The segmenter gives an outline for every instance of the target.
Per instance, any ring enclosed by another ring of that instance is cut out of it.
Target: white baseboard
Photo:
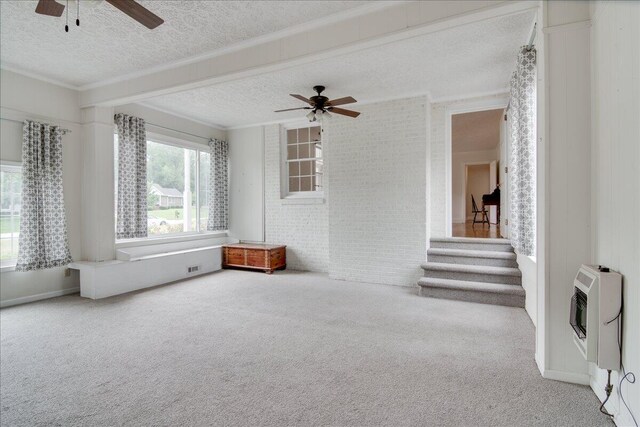
[[[554,380],[571,383],[583,385],[590,385],[590,376],[587,374],[583,374],[566,372],[553,370],[544,370],[542,374],[543,378]]]
[[[0,301],[0,308],[3,308],[23,304],[37,301],[81,292],[79,287],[72,288],[48,292],[35,295],[28,296],[2,301]]]

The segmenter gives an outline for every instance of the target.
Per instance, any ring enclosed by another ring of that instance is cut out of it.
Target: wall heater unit
[[[620,313],[622,300],[621,285],[621,274],[610,271],[607,267],[582,265],[575,276],[574,283],[574,293],[571,300],[570,324],[574,331],[573,338],[574,342],[587,361],[596,363],[599,368],[604,369],[618,370],[620,366],[619,327],[617,317]]]

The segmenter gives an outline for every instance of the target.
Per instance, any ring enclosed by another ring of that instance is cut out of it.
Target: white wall
[[[0,102],[2,118],[18,120],[31,119],[59,125],[72,131],[63,137],[63,182],[69,244],[72,257],[77,260],[81,254],[81,214],[82,136],[81,115],[75,91],[30,78],[5,70],[0,70]],[[52,296],[78,291],[79,276],[75,273],[68,277],[64,276],[64,267],[29,272],[0,272],[0,302],[3,306],[13,302],[25,302],[37,295]],[[22,124],[6,120],[0,120],[0,160],[21,161],[22,133]]]
[[[78,102],[78,92],[5,70],[0,71],[0,97],[1,117],[21,121],[26,118],[60,125],[73,131],[63,137],[63,180],[69,244],[73,260],[82,260],[91,255],[104,259],[114,259],[113,186],[113,109],[109,108],[80,110]],[[76,270],[68,277],[64,276],[64,267],[50,269],[30,272],[2,272],[0,283],[0,302],[3,306],[77,291],[80,282]],[[117,106],[114,111],[137,115],[158,126],[150,125],[148,131],[203,144],[211,137],[226,139],[226,132],[182,118],[138,105]],[[0,119],[0,160],[21,161],[22,124]],[[94,185],[111,191],[91,191]]]
[[[331,278],[398,285],[414,286],[422,273],[420,265],[426,258],[426,181],[427,135],[427,101],[425,96],[360,106],[361,115],[356,119],[336,117],[326,124],[324,133],[326,140],[326,167],[329,184],[329,272]]]
[[[590,129],[590,79],[587,71],[590,67],[589,21],[583,21],[585,7],[588,15],[588,2],[573,2],[571,6],[545,2],[544,49],[538,68],[545,71],[542,100],[544,114],[540,150],[545,155],[542,165],[545,169],[544,182],[540,184],[542,196],[539,192],[538,234],[544,234],[542,242],[538,239],[538,303],[541,309],[538,315],[537,361],[545,377],[588,384],[587,365],[572,341],[573,332],[567,321],[575,274],[580,265],[591,260],[590,208],[591,204],[590,184],[591,180]]]
[[[486,162],[488,163],[495,160],[499,160],[497,150],[486,150],[488,151],[456,152],[452,152],[452,221],[455,223],[465,223],[465,165]],[[477,197],[475,202],[482,202]],[[470,206],[466,208],[470,212]]]
[[[597,2],[592,5],[591,61],[592,83],[592,159],[593,171],[591,185],[592,194],[593,262],[610,267],[623,275],[624,314],[623,319],[623,363],[627,371],[632,371],[640,378],[640,279],[640,179],[638,175],[640,160],[640,64],[640,4],[636,2]],[[632,425],[631,418],[618,396],[619,371],[612,376],[616,386],[608,408],[611,412],[620,414],[616,419],[617,425]],[[640,420],[640,385],[626,383],[622,386],[625,398],[635,415],[636,420]],[[606,382],[606,372],[591,366],[591,385],[600,396]]]
[[[261,126],[243,129],[231,130],[228,133],[230,164],[230,235],[235,238],[244,241],[260,242],[264,241],[264,130]]]
[[[280,179],[281,152],[280,147],[280,125],[269,125],[264,128],[265,158],[264,156],[265,172],[264,180],[265,188],[265,217],[264,222],[266,242],[270,243],[287,245],[287,267],[291,269],[325,272],[329,271],[329,247],[328,208],[325,200],[312,200],[312,204],[308,204],[303,201],[292,201],[281,198]],[[325,197],[330,193],[326,181],[324,187]]]

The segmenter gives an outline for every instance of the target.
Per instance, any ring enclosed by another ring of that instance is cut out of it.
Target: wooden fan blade
[[[335,106],[348,104],[357,102],[357,100],[352,97],[348,96],[350,97],[345,97],[333,100],[328,101],[325,105],[328,106]]]
[[[291,94],[289,95],[304,102],[308,103],[308,104],[313,106],[315,104],[310,100],[301,95],[295,94]]]
[[[39,0],[35,10],[36,13],[45,15],[58,17],[62,16],[65,6],[56,2],[55,0]]]
[[[280,110],[273,111],[276,112],[281,112],[297,110],[306,109],[311,109],[311,107],[301,107],[297,108],[293,108]]]
[[[135,1],[133,0],[105,0],[110,4],[145,26],[150,29],[154,29],[165,21]]]
[[[355,118],[359,116],[360,112],[334,107],[329,107],[328,110],[332,113],[339,114]]]

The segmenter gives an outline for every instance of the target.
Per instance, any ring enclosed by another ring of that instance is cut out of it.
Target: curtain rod
[[[19,120],[0,117],[0,120],[4,120],[19,123],[24,123],[24,121]],[[68,133],[72,133],[72,131],[70,129],[62,128],[60,129],[63,135],[64,135]]]

